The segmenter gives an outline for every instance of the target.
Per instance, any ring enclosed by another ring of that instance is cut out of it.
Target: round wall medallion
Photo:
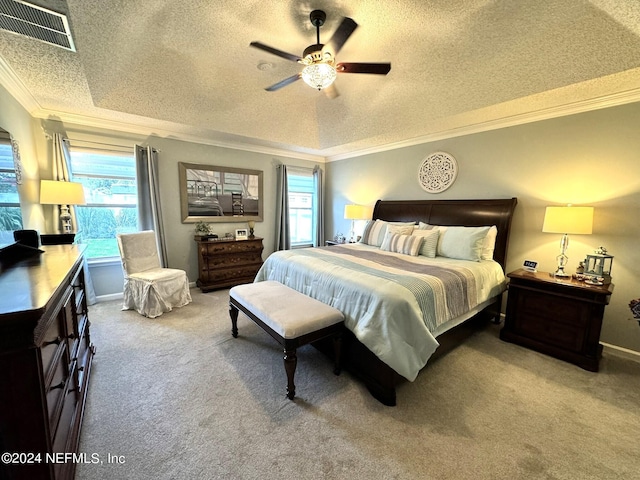
[[[444,152],[436,152],[427,156],[422,162],[418,171],[418,180],[422,188],[429,193],[438,193],[443,191],[450,187],[454,182],[457,176],[458,168],[455,158],[449,154]]]

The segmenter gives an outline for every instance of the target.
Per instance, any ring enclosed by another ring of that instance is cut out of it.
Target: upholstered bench
[[[284,364],[287,377],[287,397],[292,400],[295,395],[294,375],[297,364],[296,348],[327,337],[334,337],[335,363],[334,374],[340,375],[341,338],[344,316],[340,311],[330,306],[296,291],[276,281],[266,281],[235,286],[230,291],[229,311],[232,323],[232,334],[235,339],[238,335],[237,322],[239,310],[245,314],[284,347]]]

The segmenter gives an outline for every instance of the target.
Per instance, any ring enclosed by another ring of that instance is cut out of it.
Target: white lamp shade
[[[542,231],[547,233],[580,234],[592,234],[593,218],[594,207],[562,206],[550,206],[546,208]]]
[[[40,203],[43,204],[68,205],[82,205],[86,204],[82,183],[61,181],[41,180],[40,197]]]
[[[361,220],[370,219],[372,214],[372,210],[370,207],[359,205],[351,204],[349,205],[345,205],[344,214],[344,218],[350,220]]]

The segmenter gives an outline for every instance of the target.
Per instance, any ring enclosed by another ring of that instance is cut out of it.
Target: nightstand
[[[500,338],[538,351],[575,364],[589,371],[598,371],[602,347],[599,342],[604,310],[610,299],[614,285],[610,284],[595,286],[571,278],[559,279],[545,272],[528,272],[522,268],[506,275],[510,280],[508,288],[508,297],[505,323],[500,333]]]

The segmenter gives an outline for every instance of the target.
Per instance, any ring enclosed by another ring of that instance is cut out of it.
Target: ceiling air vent
[[[76,51],[71,34],[68,21],[66,16],[41,7],[16,0],[0,0],[0,29],[5,30],[32,38],[73,51]]]

